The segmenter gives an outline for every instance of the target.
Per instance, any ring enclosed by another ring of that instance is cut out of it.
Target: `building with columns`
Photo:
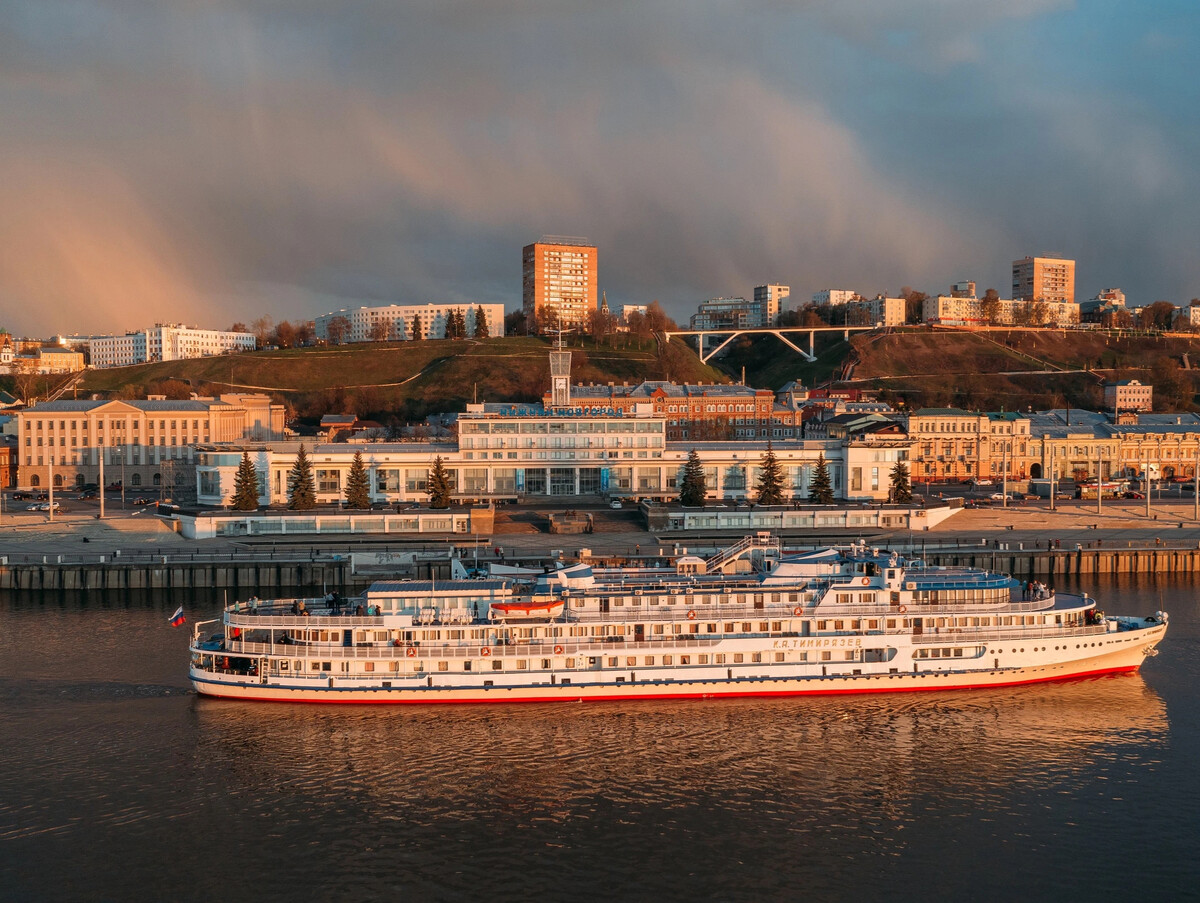
[[[309,450],[319,503],[332,504],[342,500],[355,451],[361,451],[369,473],[372,503],[419,504],[427,501],[427,477],[435,458],[440,457],[454,486],[454,498],[464,501],[600,498],[675,500],[689,452],[695,448],[705,469],[710,500],[752,501],[767,441],[667,443],[664,419],[646,413],[571,416],[516,406],[505,409],[469,412],[460,418],[458,441],[441,443],[318,444]],[[912,446],[906,437],[868,437],[832,440],[789,440],[772,443],[772,449],[784,472],[786,497],[806,500],[819,458],[824,456],[836,497],[878,502],[887,498],[891,470],[897,461],[907,461]],[[287,501],[287,479],[300,447],[298,441],[201,446],[195,450],[198,503],[202,505],[229,504],[243,449],[249,452],[263,480],[263,504],[285,505]]]

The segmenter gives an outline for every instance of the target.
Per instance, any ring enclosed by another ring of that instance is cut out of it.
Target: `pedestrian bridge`
[[[815,349],[815,333],[842,333],[844,339],[848,341],[851,332],[868,332],[881,328],[881,323],[873,325],[797,327],[712,329],[708,330],[678,330],[666,331],[662,334],[668,342],[675,336],[686,337],[693,336],[698,337],[698,352],[702,362],[706,363],[735,339],[743,335],[757,335],[766,334],[773,335],[786,345],[811,362],[816,360]],[[787,335],[803,335],[808,334],[808,351],[787,339]],[[725,337],[722,341],[706,351],[706,339]]]

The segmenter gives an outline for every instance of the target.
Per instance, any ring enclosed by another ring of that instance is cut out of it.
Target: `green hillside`
[[[510,337],[477,340],[376,343],[270,351],[89,371],[78,390],[79,395],[97,393],[111,397],[136,397],[149,393],[186,397],[188,392],[207,394],[234,391],[266,392],[289,404],[299,417],[311,420],[332,411],[352,411],[362,417],[388,422],[420,419],[430,412],[461,411],[469,401],[539,401],[549,382],[548,354],[552,343],[537,337]],[[645,379],[718,382],[728,381],[721,371],[705,365],[685,345],[617,336],[602,344],[576,338],[568,348],[573,354],[572,375],[575,382],[636,382]]]

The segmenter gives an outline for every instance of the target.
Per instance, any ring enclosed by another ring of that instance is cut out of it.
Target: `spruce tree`
[[[681,505],[692,507],[702,507],[705,501],[706,491],[706,478],[703,466],[697,452],[693,449],[689,453],[684,470],[683,478],[680,488],[679,500]]]
[[[822,453],[818,457],[816,469],[810,488],[809,501],[816,504],[833,504],[834,498],[830,477],[827,464]]]
[[[897,461],[890,474],[890,500],[896,504],[910,504],[913,498],[908,469],[903,462]]]
[[[773,451],[772,445],[768,441],[768,447],[760,463],[760,474],[757,486],[757,503],[763,505],[780,505],[783,501],[783,476],[782,469]]]
[[[288,508],[292,510],[313,510],[316,506],[316,494],[312,466],[303,443],[301,443],[296,460],[288,476]]]
[[[428,474],[427,481],[427,494],[429,498],[429,508],[434,509],[450,508],[452,488],[449,475],[444,466],[440,456],[436,456],[432,467]]]
[[[476,308],[475,319],[475,325],[474,338],[488,338],[490,335],[490,329],[484,308],[480,305]]]
[[[234,509],[241,511],[256,511],[259,506],[259,494],[258,477],[248,452],[244,452],[235,476],[234,485],[234,494],[232,502]]]
[[[414,314],[412,319],[411,328],[411,340],[418,341],[422,339],[422,329],[419,315]]]
[[[346,488],[346,507],[350,509],[370,509],[370,496],[368,476],[361,452],[356,450],[347,479]]]

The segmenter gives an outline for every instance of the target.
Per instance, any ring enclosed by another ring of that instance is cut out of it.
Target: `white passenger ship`
[[[1026,592],[1011,577],[975,569],[923,567],[922,563],[858,545],[783,556],[769,534],[757,534],[711,557],[678,556],[670,567],[597,568],[583,563],[527,578],[379,582],[339,615],[322,600],[280,600],[251,609],[242,603],[227,607],[219,620],[197,623],[191,648],[190,680],[201,695],[251,700],[363,703],[486,703],[858,693],[996,687],[1136,670],[1166,633],[1166,613],[1147,618],[1105,616],[1089,596]]]

